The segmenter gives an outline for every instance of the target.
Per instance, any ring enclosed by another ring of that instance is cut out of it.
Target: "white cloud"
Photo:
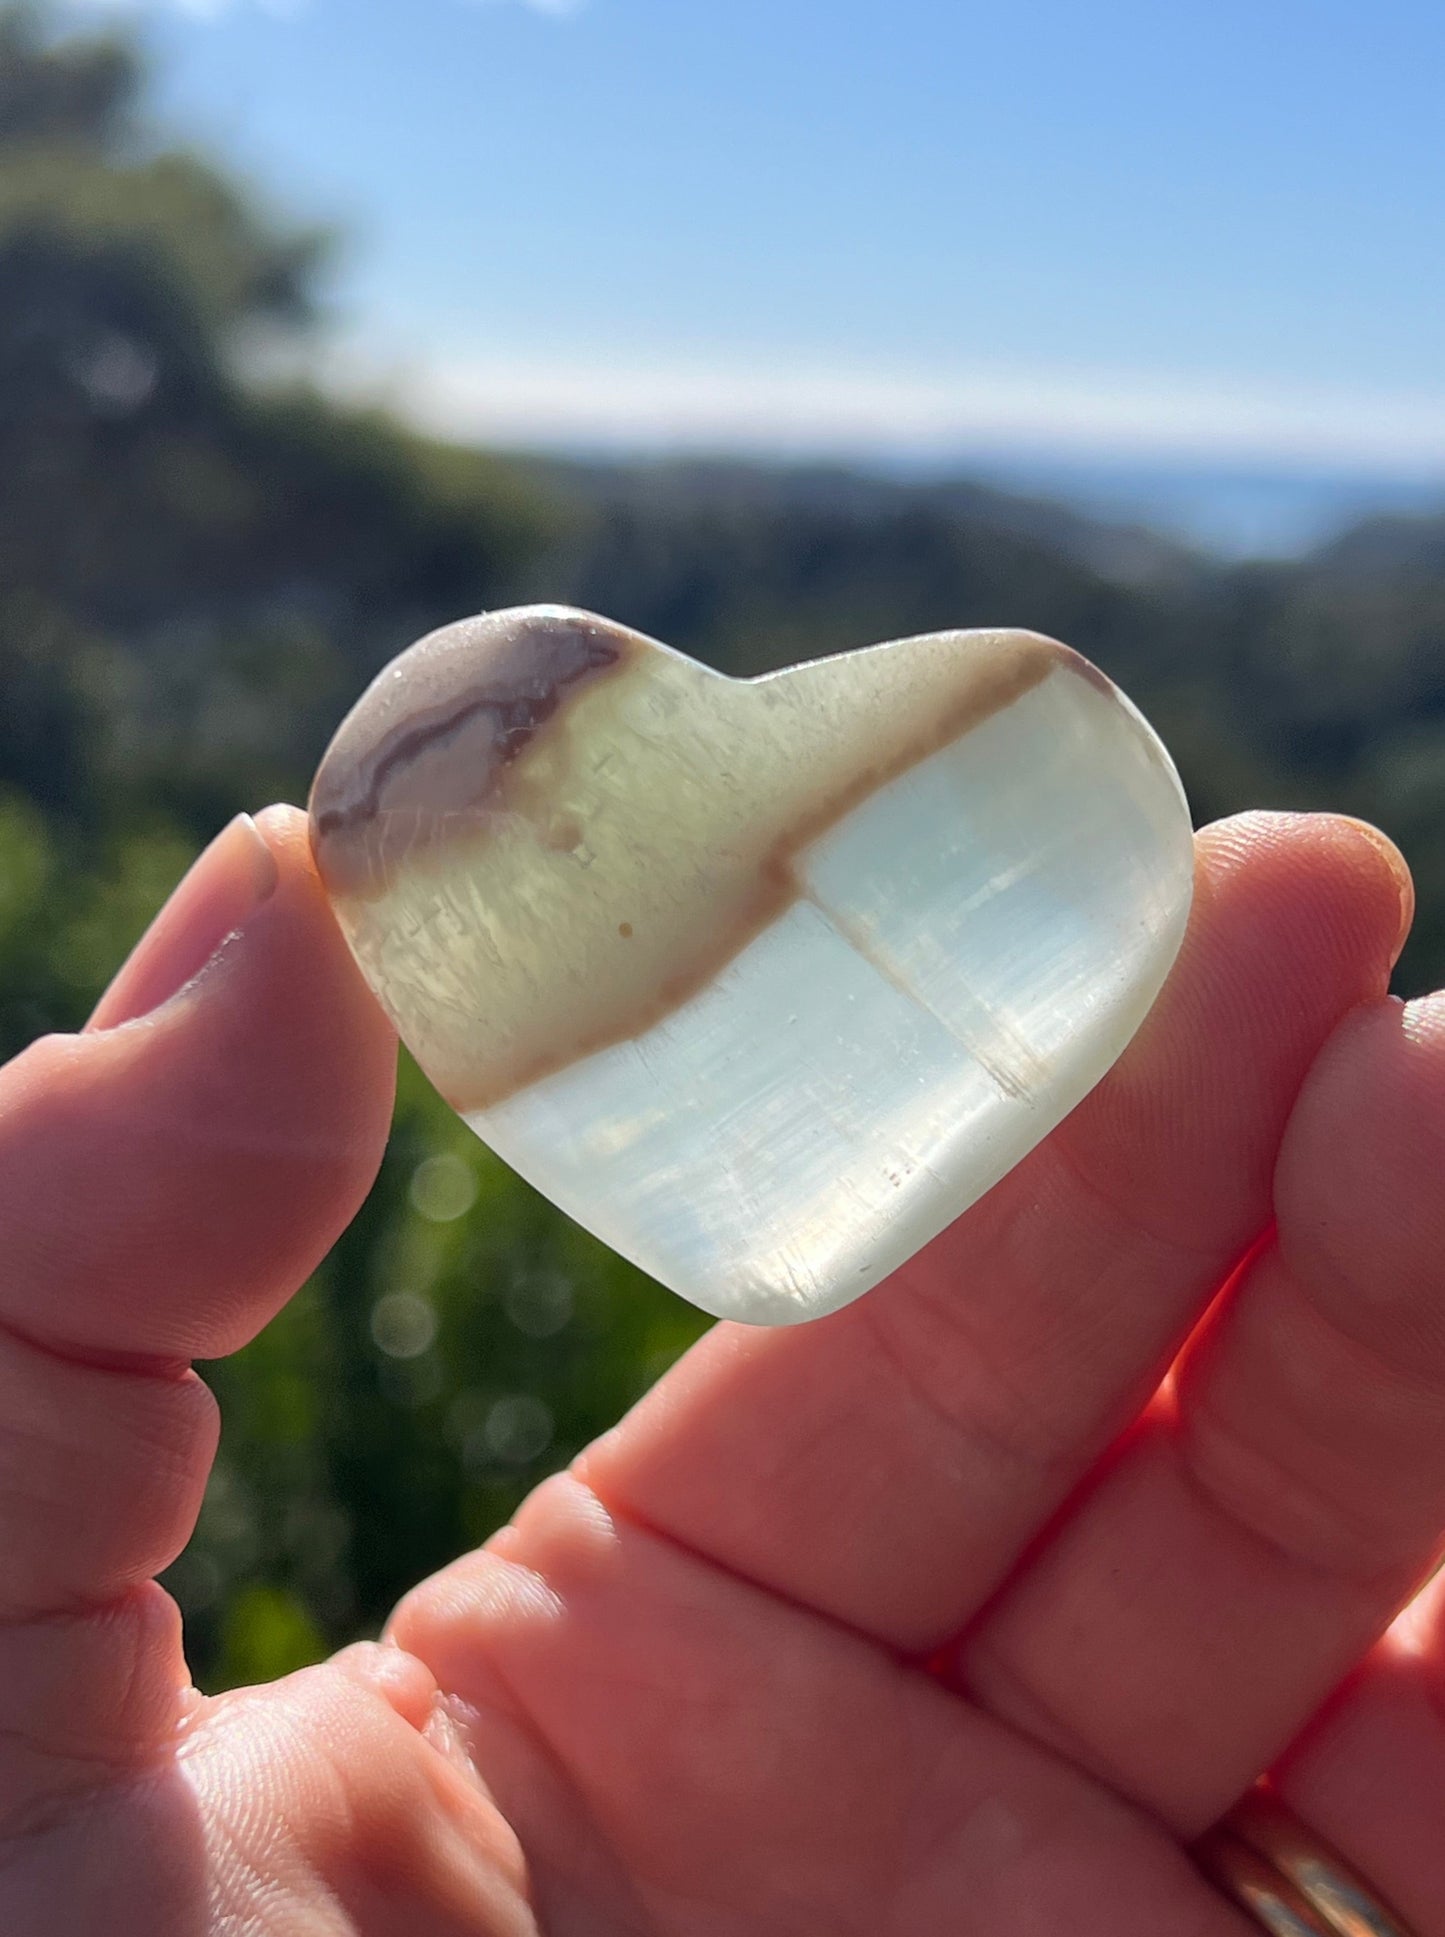
[[[1445,475],[1445,390],[1416,395],[1136,377],[1087,371],[982,367],[932,374],[870,368],[532,361],[464,352],[390,358],[356,345],[328,362],[324,380],[341,391],[383,400],[421,426],[447,437],[532,447],[638,449],[711,449],[770,454],[864,455],[945,460],[956,454],[1020,453],[1347,466],[1367,471]]]

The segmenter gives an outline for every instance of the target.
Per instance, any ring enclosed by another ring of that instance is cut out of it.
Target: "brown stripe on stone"
[[[1060,642],[1053,642],[1060,661],[1104,696],[1117,701],[1120,697],[1119,690],[1115,684],[1100,668],[1078,651]]]
[[[572,691],[625,662],[636,636],[591,615],[559,611],[484,616],[444,628],[417,643],[376,680],[338,730],[317,772],[310,799],[312,844],[319,871],[329,892],[366,896],[384,891],[393,862],[426,846],[437,831],[450,832],[457,813],[485,806],[506,769],[552,720]],[[439,774],[449,750],[466,764],[465,774]],[[417,698],[431,689],[430,704]]]
[[[1060,665],[1115,694],[1116,689],[1079,654],[1037,635],[1021,635],[1016,652],[1004,655],[951,704],[942,709],[928,731],[812,804],[806,814],[767,845],[755,865],[751,884],[732,906],[727,920],[682,942],[673,971],[653,987],[622,980],[625,997],[592,1024],[550,1039],[530,1056],[515,1056],[494,1066],[492,1082],[460,1093],[444,1088],[445,1099],[461,1114],[483,1112],[584,1058],[643,1036],[701,993],[740,953],[802,897],[796,867],[799,855],[872,795],[1024,696]],[[630,923],[616,931],[623,945],[633,937]],[[783,677],[805,676],[809,669],[803,665]]]

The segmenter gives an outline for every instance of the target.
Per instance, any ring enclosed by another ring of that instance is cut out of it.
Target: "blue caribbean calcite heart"
[[[1190,906],[1193,854],[1187,805],[1169,756],[1143,717],[1104,676],[1068,648],[1026,631],[954,631],[900,640],[745,681],[725,677],[620,625],[581,611],[541,605],[468,619],[427,636],[378,676],[340,728],[317,773],[310,811],[315,861],[360,968],[427,1075],[487,1144],[576,1220],[704,1310],[756,1323],[790,1323],[830,1312],[870,1289],[986,1192],[1071,1110],[1118,1057],[1151,1006],[1178,950]]]

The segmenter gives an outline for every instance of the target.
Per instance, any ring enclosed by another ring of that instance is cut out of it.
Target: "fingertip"
[[[1296,979],[1317,964],[1349,964],[1364,977],[1368,992],[1382,991],[1411,927],[1415,904],[1413,881],[1402,853],[1382,831],[1366,822],[1344,814],[1252,810],[1205,827],[1197,837],[1202,902],[1213,892],[1228,892],[1243,912],[1253,906],[1260,933],[1277,926],[1268,916],[1288,906],[1292,959],[1283,964]],[[1249,940],[1241,928],[1238,943]]]
[[[344,1648],[332,1658],[332,1665],[380,1695],[396,1713],[420,1732],[431,1718],[439,1693],[435,1678],[425,1664],[389,1639],[381,1642],[361,1641]]]
[[[214,838],[188,870],[110,984],[87,1024],[87,1033],[110,1030],[154,1012],[187,986],[276,891],[279,875],[277,859],[249,815],[239,814]]]
[[[1298,1097],[1281,1147],[1273,1186],[1281,1246],[1292,1271],[1335,1325],[1390,1359],[1428,1377],[1445,1367],[1445,1313],[1440,1296],[1445,1207],[1438,1183],[1445,1166],[1445,992],[1404,1003],[1382,998],[1362,1004],[1342,1020],[1320,1053]]]
[[[1216,872],[1242,866],[1257,868],[1262,861],[1298,867],[1326,868],[1388,917],[1386,924],[1402,944],[1415,910],[1414,886],[1408,866],[1398,847],[1381,829],[1357,817],[1339,813],[1255,809],[1222,819],[1200,830],[1196,841]]]
[[[396,1039],[394,1028],[364,980],[345,941],[315,863],[307,816],[300,808],[281,802],[258,811],[253,824],[276,866],[283,902],[317,969],[325,974],[344,1003],[348,1024],[382,1060],[389,1072],[394,1062]]]
[[[300,808],[288,803],[276,803],[255,812],[253,823],[262,840],[279,864],[296,869],[319,882],[311,850],[306,816]]]
[[[1445,1051],[1445,991],[1438,991],[1400,1004],[1400,1024],[1404,1037],[1423,1052],[1428,1051],[1438,1056]]]
[[[1382,881],[1387,882],[1397,898],[1397,919],[1396,936],[1390,956],[1391,966],[1397,961],[1412,928],[1416,909],[1416,897],[1412,874],[1404,855],[1389,836],[1371,823],[1353,816],[1328,816],[1337,822],[1343,834],[1364,845],[1380,872]]]

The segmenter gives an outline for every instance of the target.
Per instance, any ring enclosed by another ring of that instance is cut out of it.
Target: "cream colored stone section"
[[[438,824],[378,897],[337,896],[337,913],[374,988],[428,1075],[459,1111],[476,1111],[608,1044],[640,1035],[697,991],[796,898],[791,856],[873,791],[1048,678],[1108,684],[1068,650],[1033,633],[973,631],[906,639],[746,682],[730,680],[647,640],[614,671],[576,693],[506,770],[488,802],[458,812],[455,801],[429,802]]]

